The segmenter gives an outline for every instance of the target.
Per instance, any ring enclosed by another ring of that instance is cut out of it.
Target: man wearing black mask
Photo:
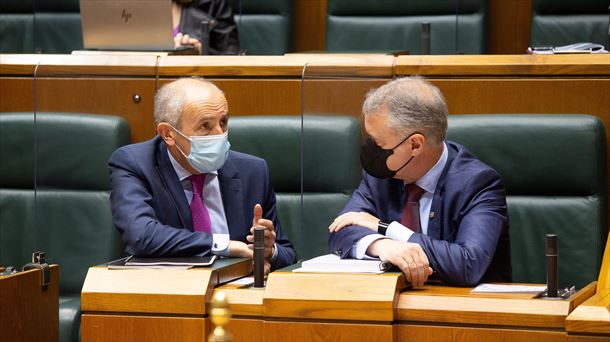
[[[414,287],[420,287],[430,276],[450,285],[472,286],[482,281],[511,281],[511,271],[506,196],[500,175],[494,170],[477,159],[460,144],[445,140],[447,129],[447,110],[443,96],[437,88],[418,76],[394,80],[368,93],[363,106],[364,123],[368,138],[361,150],[361,163],[365,171],[362,182],[342,212],[329,227],[331,234],[329,240],[331,251],[345,258],[363,258],[378,257],[399,267]]]

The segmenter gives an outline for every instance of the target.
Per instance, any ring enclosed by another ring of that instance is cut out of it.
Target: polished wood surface
[[[604,289],[610,289],[610,236],[609,234],[605,246],[605,250],[603,256],[602,264],[600,270],[597,289],[598,292]]]
[[[392,321],[394,314],[394,304],[397,291],[405,287],[404,275],[400,273],[388,273],[380,275],[360,274],[334,274],[275,272],[270,274],[266,286],[263,303],[265,317],[311,319],[337,319],[361,321]]]
[[[292,14],[293,18],[292,51],[322,51],[325,47],[326,16],[327,0],[293,0],[293,10]]]
[[[168,314],[205,315],[208,309],[207,304],[211,297],[213,288],[218,284],[221,279],[226,281],[245,276],[251,272],[251,261],[244,259],[225,259],[216,261],[213,266],[208,268],[195,268],[183,270],[169,269],[122,269],[114,270],[99,266],[90,268],[85,279],[81,295],[81,307],[83,311],[96,312],[121,312]]]
[[[50,284],[45,288],[41,287],[42,270],[30,270],[6,276],[0,276],[0,341],[58,341],[59,323],[58,309],[59,279],[59,265],[50,265]]]
[[[596,283],[591,283],[568,300],[553,300],[535,299],[530,293],[529,298],[520,298],[510,294],[503,298],[497,294],[470,294],[468,288],[435,287],[434,285],[428,285],[424,288],[419,290],[407,290],[400,294],[397,306],[396,320],[410,323],[415,322],[431,322],[453,324],[474,324],[498,326],[534,327],[543,328],[563,329],[566,318],[576,305],[591,296],[595,290]]]
[[[121,341],[129,342],[146,341],[156,342],[177,341],[207,341],[207,337],[206,320],[202,317],[147,316],[129,315],[104,315],[85,313],[81,315],[81,331],[82,341],[106,342]]]
[[[419,75],[426,76],[431,75],[440,76],[444,75],[453,76],[469,75],[496,76],[517,76],[521,75],[530,76],[540,75],[549,76],[580,76],[585,75],[610,76],[610,54],[590,54],[584,55],[580,54],[550,55],[481,55],[459,56],[452,55],[440,56],[396,56],[396,75]]]
[[[610,289],[602,289],[574,310],[569,316],[566,321],[566,330],[571,333],[603,334],[610,337]]]
[[[228,325],[225,326],[225,330],[231,334],[232,341],[237,342],[251,342],[266,341],[264,338],[263,325],[263,321],[259,319],[247,319],[236,317],[232,317]],[[208,334],[213,331],[216,326],[207,319],[209,325]]]

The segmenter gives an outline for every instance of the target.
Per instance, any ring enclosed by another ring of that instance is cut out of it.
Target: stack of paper
[[[310,272],[315,273],[382,273],[390,269],[392,265],[390,263],[377,259],[369,260],[347,259],[342,259],[338,256],[333,254],[327,254],[302,262],[301,267],[292,271],[298,273],[302,272],[306,273]]]

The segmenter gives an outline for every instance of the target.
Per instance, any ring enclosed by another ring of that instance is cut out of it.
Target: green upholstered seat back
[[[35,52],[50,53],[69,53],[73,50],[82,49],[83,45],[79,6],[79,0],[2,0],[0,4],[0,53],[31,53]]]
[[[129,142],[129,127],[124,119],[112,116],[96,115],[48,113],[38,113],[34,132],[33,113],[0,113],[0,158],[4,166],[0,169],[0,262],[19,267],[29,260],[34,249],[45,251],[50,263],[58,263],[60,267],[60,293],[65,294],[79,294],[89,266],[104,262],[122,255],[122,244],[118,233],[112,224],[109,197],[110,188],[107,165],[107,161],[113,150]],[[34,172],[36,168],[36,192],[34,192]],[[34,136],[36,140],[36,151],[34,151]]]
[[[256,155],[265,159],[268,163],[277,199],[277,205],[282,227],[296,247],[299,258],[307,258],[328,253],[328,226],[343,208],[360,181],[361,173],[359,158],[360,125],[358,120],[352,117],[338,116],[306,116],[303,125],[303,210],[301,214],[301,118],[297,116],[243,116],[231,118],[229,124],[229,139],[234,150]]]
[[[544,247],[546,233],[556,233],[559,237],[559,281],[562,286],[575,285],[580,288],[597,278],[607,232],[607,186],[605,129],[599,118],[583,115],[538,115],[516,114],[512,115],[456,115],[449,118],[448,139],[461,143],[480,159],[495,169],[502,175],[507,191],[513,273],[514,282],[546,283]]]
[[[453,54],[457,51],[469,54],[485,53],[486,49],[486,21],[487,5],[485,0],[462,0],[458,2],[451,0],[328,0],[327,12],[326,45],[327,50],[338,52],[351,51],[368,52],[384,52],[408,50],[412,54],[419,54],[421,50],[420,35],[422,22],[431,22],[431,54]],[[456,48],[456,33],[458,35]]]
[[[238,25],[240,41],[240,48],[245,51],[247,55],[281,55],[289,51],[291,47],[292,5],[292,0],[231,0],[232,7],[235,21]]]
[[[609,4],[607,0],[532,0],[532,13],[531,46],[557,46],[566,45],[578,42],[589,42],[601,44],[608,48],[610,44],[609,39],[609,17],[608,8]]]

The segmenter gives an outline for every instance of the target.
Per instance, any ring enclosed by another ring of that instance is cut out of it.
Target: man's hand
[[[263,212],[262,208],[260,204],[256,204],[254,208],[254,213],[252,227],[250,230],[250,234],[246,238],[249,243],[247,247],[253,250],[254,234],[254,228],[261,227],[265,229],[264,235],[265,259],[269,262],[272,256],[275,246],[276,233],[275,232],[273,222],[269,220],[262,218]]]
[[[253,253],[251,249],[250,248],[249,249],[247,244],[241,241],[230,240],[229,243],[229,256],[232,257],[240,257],[252,259],[253,257]]]
[[[428,277],[432,274],[432,270],[429,266],[429,260],[419,244],[396,241],[388,239],[380,239],[373,242],[367,249],[367,254],[373,256],[378,256],[382,260],[387,261],[399,267],[413,287],[419,287],[423,286]]]
[[[192,45],[197,49],[200,54],[201,52],[202,46],[200,41],[194,38],[191,38],[188,34],[178,33],[174,38],[175,48],[186,45]]]
[[[354,225],[365,227],[377,232],[378,227],[379,219],[366,212],[347,212],[337,217],[329,227],[329,233],[337,232],[343,228],[347,226]]]

